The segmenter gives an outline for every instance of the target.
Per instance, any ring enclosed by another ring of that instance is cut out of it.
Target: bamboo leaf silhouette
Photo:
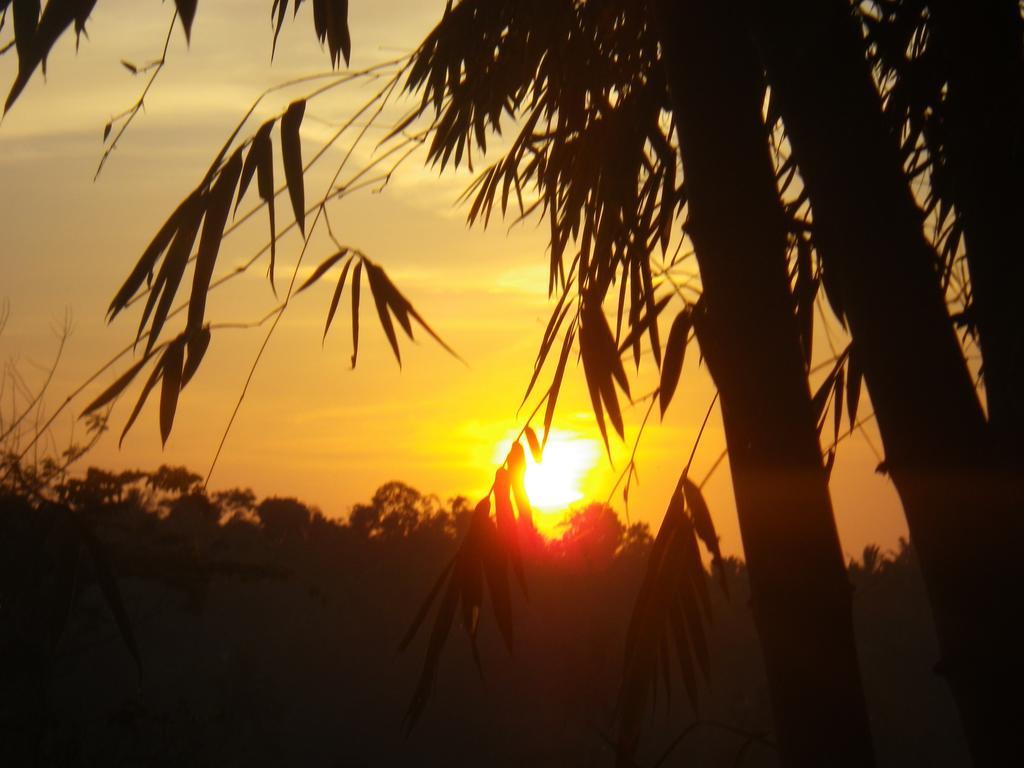
[[[272,288],[274,284],[274,271],[276,259],[276,238],[274,172],[272,142],[270,138],[270,130],[273,125],[272,121],[265,124],[266,130],[265,138],[259,140],[259,147],[253,147],[253,151],[257,151],[257,185],[260,198],[266,205],[268,210],[270,233],[270,262],[268,273]]]
[[[150,359],[151,354],[147,354],[127,370],[96,398],[87,405],[80,415],[84,417],[113,401],[134,379]]]
[[[161,356],[143,387],[139,397],[124,427],[119,440],[119,448],[123,443],[123,441],[128,432],[135,422],[139,415],[152,390],[161,376],[163,367],[163,356]]]
[[[833,443],[838,442],[844,404],[844,395],[845,373],[845,369],[840,369],[836,379],[834,390],[834,434]]]
[[[542,448],[535,432],[528,424],[524,429],[524,433],[533,458],[536,463],[540,463],[542,460]]]
[[[197,7],[197,0],[175,0],[175,5],[185,33],[187,41],[190,42],[191,31]]]
[[[847,373],[847,407],[849,423],[851,433],[856,425],[856,416],[858,408],[863,377],[856,345],[851,345]]]
[[[506,558],[502,545],[492,525],[487,528],[487,554],[484,560],[484,569],[497,625],[508,650],[512,654],[514,647],[514,630]]]
[[[668,674],[669,655],[664,648],[669,632],[674,642],[675,654],[691,705],[699,712],[698,688],[694,658],[707,679],[710,673],[710,660],[700,604],[704,603],[704,616],[710,620],[710,600],[697,542],[696,526],[687,514],[685,474],[672,494],[667,510],[648,556],[648,562],[627,629],[623,680],[617,703],[619,726],[618,744],[619,764],[630,764],[638,742],[641,720],[648,703],[656,695],[659,666],[663,677]]]
[[[327,41],[333,67],[337,67],[339,57],[343,57],[345,64],[349,65],[351,50],[351,42],[348,25],[348,0],[314,0],[314,23],[317,36],[321,43]]]
[[[187,199],[179,225],[147,299],[138,330],[137,339],[143,335],[146,324],[152,311],[152,322],[146,347],[148,353],[157,341],[170,311],[185,270],[204,215],[207,202],[205,195],[194,193]]]
[[[350,251],[346,248],[342,248],[341,250],[324,260],[302,284],[296,292],[296,294],[300,293],[308,288],[318,280],[335,264],[346,256]]]
[[[413,335],[410,317],[437,343],[452,356],[462,362],[462,359],[432,328],[398,289],[380,266],[363,257],[362,261],[366,264],[367,275],[376,298],[378,290],[383,297],[384,302],[398,320],[406,334],[412,339]]]
[[[397,337],[388,307],[387,292],[372,264],[364,260],[369,286],[375,305],[381,327],[386,336],[398,363],[401,368],[401,357]]]
[[[36,31],[40,15],[40,0],[14,0],[12,11],[16,50],[19,62],[19,80],[23,71],[33,69],[34,46]],[[8,97],[8,103],[12,103],[12,99]]]
[[[272,153],[271,131],[275,121],[272,119],[262,124],[254,136],[244,161],[233,215],[237,215],[238,208],[261,162],[264,155],[268,152]]]
[[[832,270],[821,268],[821,279],[825,292],[826,297],[832,309],[834,314],[844,328],[846,327],[846,323],[844,307],[839,287],[839,278],[835,276],[835,272],[834,267]]]
[[[491,524],[489,514],[490,508],[489,499],[485,498],[477,505],[469,531],[460,549],[456,573],[461,593],[462,622],[474,645],[480,620],[483,594],[483,549],[487,526]]]
[[[181,226],[182,220],[186,215],[186,210],[195,195],[189,195],[175,210],[159,230],[145,250],[128,277],[113,299],[107,311],[108,322],[113,320],[142,286],[147,277],[151,275],[157,262],[169,245]]]
[[[445,583],[456,562],[456,558],[454,555],[439,575],[433,586],[421,605],[412,623],[400,642],[398,648],[399,653],[406,650],[414,638]]]
[[[161,366],[162,370],[162,386],[160,408],[160,427],[162,442],[165,446],[173,424],[180,391],[184,358],[184,337],[179,337],[168,346],[164,353]]]
[[[187,327],[193,331],[198,331],[203,325],[207,295],[216,262],[224,230],[231,208],[231,204],[242,168],[241,147],[238,147],[224,166],[211,189],[196,259],[192,290],[188,310]]]
[[[661,374],[659,397],[661,415],[664,415],[677,387],[685,358],[686,347],[692,324],[691,312],[686,308],[679,313],[673,322],[666,345]]]
[[[357,262],[353,275],[352,294],[352,328],[353,350],[351,358],[351,367],[355,368],[357,359],[359,336],[359,310],[361,283],[361,276],[363,264],[361,260]]]
[[[718,569],[723,591],[728,596],[728,587],[725,577],[724,563],[721,553],[718,538],[709,509],[700,487],[693,483],[685,474],[682,479],[682,486],[683,494],[690,512],[695,532],[712,555],[713,563]]]
[[[805,359],[805,366],[809,367],[813,348],[813,334],[814,304],[820,282],[812,274],[811,246],[805,237],[799,236],[797,240],[797,276],[795,288],[798,324],[800,329],[802,343]]]
[[[551,432],[551,426],[554,412],[565,371],[567,362],[575,336],[575,330],[571,327],[566,333],[563,343],[561,352],[548,395],[544,418],[544,446]]]
[[[325,339],[337,309],[352,261],[351,257],[345,264],[340,275],[330,306],[325,325],[323,337]]]
[[[663,309],[667,306],[671,299],[671,296],[664,296],[655,303],[653,316],[645,313],[637,322],[631,324],[630,330],[626,337],[619,343],[618,350],[619,354],[623,354],[629,349],[637,345],[644,335],[648,333],[648,329],[651,324],[656,322],[658,317]]]
[[[509,472],[509,477],[513,494],[519,514],[519,523],[527,529],[533,529],[532,508],[525,487],[525,478],[526,466],[525,453],[521,444],[517,441],[513,443],[506,460]],[[524,594],[528,592],[523,572],[517,566],[517,571]]]
[[[300,99],[290,104],[281,120],[281,149],[286,181],[296,222],[302,234],[305,238],[304,201],[304,182],[301,152],[300,129],[307,101]]]
[[[629,389],[621,359],[606,319],[598,303],[584,307],[581,314],[580,347],[584,370],[594,412],[606,449],[610,453],[604,417],[605,412],[621,439],[624,435],[624,426],[614,386],[613,378],[628,395]]]
[[[496,574],[489,574],[488,578],[492,581],[492,599],[498,623],[510,652],[512,651],[513,631],[507,579],[505,572],[507,563],[511,563],[524,590],[526,582],[519,544],[519,533],[516,523],[511,500],[513,480],[511,470],[501,467],[496,472],[494,484],[496,538],[487,542],[488,550],[485,554],[485,562],[496,567],[500,564],[501,584],[494,585]],[[504,592],[500,595],[494,595],[493,590],[500,586]],[[498,605],[499,598],[504,601],[502,605]]]
[[[812,398],[812,406],[819,433],[824,423],[824,412],[830,395],[835,394],[836,383],[852,347],[848,345],[846,349],[837,357],[833,366],[829,373],[819,386]]]
[[[568,292],[563,291],[562,298],[552,314],[541,342],[531,377],[523,397],[520,407],[527,401],[538,379],[551,347],[564,320],[570,309],[570,305],[561,306]]]
[[[77,35],[82,32],[86,21],[95,5],[96,0],[49,0],[41,14],[39,0],[16,0],[13,4],[13,14],[16,52],[18,56],[18,70],[5,104],[4,113],[10,109],[23,90],[37,67],[41,65],[45,76],[47,58],[54,45],[67,29],[74,23]]]
[[[272,18],[276,13],[276,20],[273,37],[272,48],[272,60],[276,49],[277,40],[283,25],[288,5],[288,0],[274,0],[271,12]]]
[[[456,580],[453,575],[449,580],[447,589],[441,602],[430,638],[422,671],[413,696],[404,719],[404,730],[409,734],[421,715],[431,694],[436,677],[438,663],[441,651],[450,631],[457,607],[459,597]]]
[[[187,355],[183,369],[181,387],[185,387],[195,374],[209,347],[211,339],[211,331],[209,325],[205,325],[199,332],[193,333],[189,336],[186,346]]]

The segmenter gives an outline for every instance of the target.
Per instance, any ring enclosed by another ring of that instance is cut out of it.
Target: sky
[[[371,308],[364,301],[358,366],[352,371],[349,315],[344,308],[321,341],[333,283],[330,276],[292,301],[260,361],[210,480],[210,488],[250,487],[259,495],[296,495],[331,516],[342,516],[386,481],[399,480],[440,497],[481,495],[536,399],[519,408],[548,315],[546,225],[492,221],[487,229],[465,225],[467,207],[456,202],[472,175],[426,168],[420,155],[409,161],[382,192],[348,196],[329,207],[332,227],[341,242],[359,249],[380,265],[465,364],[420,334],[415,343],[402,338],[402,367],[397,365]],[[227,136],[264,88],[330,68],[329,56],[316,42],[308,3],[284,28],[272,64],[270,4],[239,0],[201,1],[189,46],[179,25],[172,33],[167,60],[141,111],[94,183],[105,124],[139,98],[146,76],[133,76],[120,61],[142,65],[159,57],[173,12],[172,3],[107,0],[98,4],[76,54],[73,34],[59,42],[49,60],[46,82],[38,73],[0,127],[0,300],[7,303],[10,317],[0,337],[0,359],[35,389],[47,378],[66,316],[73,330],[43,400],[48,413],[134,338],[138,308],[106,324],[106,307],[146,245],[174,207],[197,183]],[[265,328],[218,331],[198,375],[182,394],[171,439],[161,448],[155,397],[119,449],[117,439],[138,390],[137,384],[116,404],[109,431],[82,463],[115,468],[185,465],[206,475],[265,334]],[[640,482],[630,488],[628,515],[656,528],[715,391],[697,354],[688,354],[679,389],[663,421],[654,411],[636,451]],[[842,442],[831,481],[842,548],[851,557],[872,543],[891,548],[907,530],[889,480],[875,473],[880,442],[871,424]],[[626,441],[612,440],[611,462],[604,453],[579,368],[571,363],[555,417],[555,436],[579,467],[581,500],[607,500],[631,453],[648,401],[626,407]],[[350,13],[353,70],[392,59],[414,48],[444,11],[441,0],[353,0]],[[207,316],[214,322],[252,322],[276,306],[262,261],[211,298]],[[372,92],[360,85],[335,89],[309,104],[301,131],[306,159]],[[742,554],[726,461],[712,472],[704,489],[726,553]],[[216,275],[227,273],[256,253],[268,237],[265,212],[261,211],[224,241]],[[52,445],[82,439],[81,408],[131,363],[127,356],[74,400],[54,423]],[[717,408],[696,452],[692,476],[703,479],[725,448]],[[322,195],[347,146],[343,139],[307,177],[307,202]],[[243,136],[309,89],[309,85],[290,88],[262,101]],[[294,270],[302,242],[294,232],[279,243],[278,288]],[[297,274],[300,280],[335,249],[322,232],[314,236]],[[650,359],[643,359],[633,393],[649,393],[658,381]],[[0,58],[0,83],[12,82],[17,64],[13,52]],[[276,204],[279,227],[292,220],[286,197]],[[8,390],[1,405],[7,418],[16,406]],[[625,515],[621,490],[610,498]],[[364,163],[370,155],[359,149],[353,159]]]

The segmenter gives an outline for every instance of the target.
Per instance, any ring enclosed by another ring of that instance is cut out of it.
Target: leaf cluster
[[[405,718],[406,730],[411,730],[421,715],[433,691],[441,652],[449,634],[457,612],[461,615],[463,627],[470,639],[474,661],[481,676],[483,671],[477,647],[477,641],[486,587],[497,626],[509,652],[514,649],[514,630],[510,584],[510,571],[514,573],[525,595],[527,590],[521,547],[523,543],[535,541],[537,535],[532,523],[532,510],[524,486],[526,464],[524,446],[517,440],[512,446],[503,465],[497,469],[492,489],[476,506],[470,519],[469,527],[456,553],[435,582],[399,646],[401,652],[410,645],[437,601],[438,605],[421,674]],[[541,446],[534,431],[528,426],[523,430],[528,445],[539,461]]]
[[[698,546],[698,537],[711,554],[720,576],[723,590],[728,594],[724,563],[709,511],[700,489],[684,473],[672,496],[649,556],[646,570],[627,630],[623,679],[616,706],[619,728],[617,745],[618,765],[630,765],[638,744],[641,721],[647,709],[655,703],[660,679],[670,702],[672,692],[673,658],[681,674],[688,699],[695,712],[699,712],[698,670],[706,682],[710,682],[710,657],[705,624],[711,620],[711,597]]]

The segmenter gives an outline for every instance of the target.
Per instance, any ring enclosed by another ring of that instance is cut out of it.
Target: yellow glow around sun
[[[587,475],[593,468],[601,455],[597,442],[568,431],[553,429],[546,446],[540,463],[536,463],[527,449],[526,455],[527,467],[525,477],[526,490],[535,514],[535,524],[542,533],[552,534],[565,513],[572,505],[585,499],[583,487]],[[511,435],[499,445],[496,454],[496,462],[503,461],[511,444]]]

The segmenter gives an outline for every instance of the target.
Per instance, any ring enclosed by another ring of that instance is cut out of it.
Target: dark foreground
[[[468,508],[459,499],[445,506],[398,483],[382,487],[370,503],[357,507],[347,525],[328,520],[294,500],[263,500],[238,490],[209,497],[195,493],[195,477],[168,469],[114,476],[97,472],[60,490],[72,513],[37,507],[9,494],[0,503],[0,766],[354,766],[409,765],[552,766],[610,765],[613,710],[626,625],[651,540],[644,526],[624,527],[613,513],[596,505],[579,513],[563,538],[528,552],[528,599],[517,596],[514,655],[509,654],[485,613],[480,636],[482,674],[475,668],[464,632],[454,632],[446,646],[432,700],[412,734],[404,736],[401,723],[423,659],[426,633],[401,656],[395,648],[438,573],[448,561],[467,520]],[[862,663],[880,764],[893,766],[967,764],[967,755],[949,696],[932,669],[937,653],[914,553],[906,547],[893,554],[868,550],[850,569]],[[695,712],[680,683],[660,689],[638,763],[650,767],[675,742],[666,766],[776,766],[770,731],[767,694],[748,608],[743,564],[729,562],[730,599],[713,584],[712,673]],[[116,579],[141,661],[141,678],[102,589],[103,571],[82,531],[92,531]]]

